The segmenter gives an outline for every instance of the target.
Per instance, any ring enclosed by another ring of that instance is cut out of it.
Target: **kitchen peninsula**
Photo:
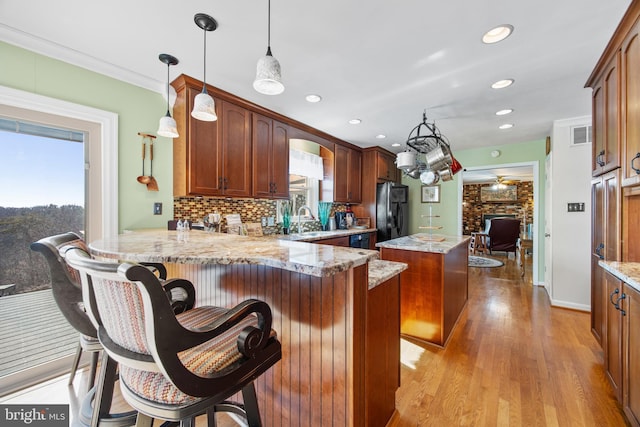
[[[468,299],[468,248],[469,236],[443,236],[421,233],[377,243],[382,260],[398,261],[409,265],[408,269],[401,274],[401,333],[411,338],[444,347]]]
[[[248,298],[256,298],[266,301],[272,309],[274,328],[282,345],[282,360],[257,380],[256,389],[264,425],[326,425],[347,426],[384,425],[395,410],[395,392],[399,385],[399,320],[394,328],[380,329],[380,324],[394,324],[387,319],[399,319],[399,273],[405,268],[405,264],[380,262],[377,251],[348,248],[278,239],[273,237],[250,237],[198,231],[185,232],[161,230],[147,230],[128,233],[90,243],[90,250],[95,257],[141,262],[146,261],[165,263],[169,277],[180,277],[192,281],[196,289],[196,304],[230,307]]]

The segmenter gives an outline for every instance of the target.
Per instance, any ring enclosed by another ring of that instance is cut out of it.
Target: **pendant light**
[[[160,54],[158,59],[162,62],[167,65],[167,108],[166,115],[161,118],[159,122],[158,135],[169,138],[177,138],[179,135],[177,131],[177,125],[175,120],[171,116],[169,109],[169,68],[171,65],[175,65],[179,62],[177,58],[171,55],[167,54]]]
[[[253,84],[254,89],[260,93],[268,95],[278,95],[284,91],[284,86],[281,81],[281,68],[278,60],[273,57],[270,46],[270,0],[268,0],[268,46],[266,55],[258,60],[257,67],[256,78]]]
[[[206,36],[207,32],[214,31],[218,25],[216,21],[210,16],[203,13],[199,13],[194,16],[194,20],[197,26],[203,30],[204,34],[204,63],[203,86],[202,92],[195,97],[193,109],[191,113],[191,116],[198,120],[207,121],[217,121],[217,116],[215,110],[215,103],[213,98],[207,93],[206,84]]]

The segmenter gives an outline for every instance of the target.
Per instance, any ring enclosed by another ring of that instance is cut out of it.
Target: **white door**
[[[552,153],[548,154],[545,160],[545,203],[544,226],[544,238],[545,260],[544,285],[547,292],[550,297],[552,296],[553,283],[552,270],[552,243],[551,245],[552,210]]]

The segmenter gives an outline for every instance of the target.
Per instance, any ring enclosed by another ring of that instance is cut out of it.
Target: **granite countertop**
[[[370,290],[382,283],[399,274],[408,268],[408,264],[399,262],[383,260],[371,260],[368,265],[368,289]]]
[[[196,231],[141,230],[95,241],[89,245],[92,254],[96,256],[138,262],[160,262],[194,264],[253,264],[269,266],[319,277],[332,275],[350,268],[362,265],[379,258],[378,251],[313,244],[305,242],[233,235],[221,233],[211,233]]]
[[[402,237],[386,241],[377,243],[375,247],[413,251],[439,253],[445,254],[457,246],[463,244],[468,244],[471,236],[453,236],[424,233],[420,233]],[[438,239],[438,240],[430,240],[431,238]]]
[[[311,242],[319,240],[348,236],[356,234],[370,233],[377,232],[377,228],[365,228],[363,229],[351,228],[349,229],[340,229],[328,231],[312,231],[300,233],[295,233],[287,235],[276,235],[274,236],[281,240],[298,241]]]
[[[640,292],[640,263],[636,262],[605,261],[601,260],[599,263],[604,269],[612,274],[635,289]]]

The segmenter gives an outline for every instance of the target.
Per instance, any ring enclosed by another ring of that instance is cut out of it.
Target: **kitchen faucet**
[[[302,233],[301,220],[301,212],[306,209],[307,210],[308,210],[312,218],[313,218],[313,215],[310,207],[306,205],[304,205],[299,208],[297,213],[298,217],[298,233]]]

